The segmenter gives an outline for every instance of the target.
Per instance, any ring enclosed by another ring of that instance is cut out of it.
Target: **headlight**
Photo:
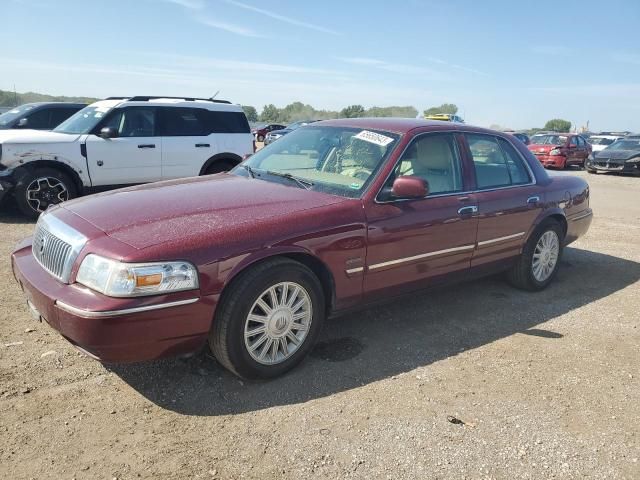
[[[549,155],[554,156],[561,155],[562,153],[561,149],[557,148],[553,148],[549,153]]]
[[[179,261],[150,263],[124,263],[94,254],[89,254],[83,260],[76,277],[77,282],[108,296],[115,297],[131,297],[151,295],[194,289],[198,288],[198,279],[197,268],[188,262]]]

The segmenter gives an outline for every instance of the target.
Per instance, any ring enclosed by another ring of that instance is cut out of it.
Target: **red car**
[[[583,167],[587,157],[591,154],[592,148],[590,144],[580,135],[568,133],[546,133],[533,135],[530,140],[531,142],[528,146],[529,150],[535,155],[544,167],[551,167],[563,169],[571,165],[577,165]]]
[[[276,124],[270,124],[255,128],[250,131],[254,136],[255,140],[262,143],[265,139],[268,133],[286,128],[286,125]]]
[[[569,176],[549,176],[523,144],[509,135],[464,125],[414,119],[342,119],[315,123],[296,130],[252,156],[229,173],[147,184],[65,202],[40,216],[34,236],[23,241],[12,254],[12,268],[35,318],[43,319],[81,350],[104,362],[130,362],[193,352],[208,344],[220,363],[241,377],[262,378],[277,376],[298,364],[311,349],[327,316],[444,282],[504,271],[512,285],[529,290],[545,289],[557,271],[563,248],[586,232],[592,219],[588,185],[583,179]]]

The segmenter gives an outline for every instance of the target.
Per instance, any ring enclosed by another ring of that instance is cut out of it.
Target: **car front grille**
[[[68,282],[72,266],[80,251],[86,242],[86,238],[78,232],[56,218],[49,214],[43,214],[37,224],[32,243],[32,252],[36,260],[45,270],[58,279],[66,283]]]

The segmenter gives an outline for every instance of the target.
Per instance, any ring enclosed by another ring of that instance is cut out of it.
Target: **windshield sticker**
[[[363,130],[354,137],[380,146],[386,146],[393,141],[393,138],[382,135],[371,131]]]
[[[356,190],[360,189],[361,185],[362,184],[357,183],[353,182],[355,183],[352,183],[348,186],[352,189],[356,189]]]
[[[98,112],[93,116],[96,118],[101,118],[104,114],[102,112]]]

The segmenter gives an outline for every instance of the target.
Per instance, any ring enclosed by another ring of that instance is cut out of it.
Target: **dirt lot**
[[[0,218],[1,297],[0,328],[0,478],[33,478],[177,478],[365,478],[502,478],[640,478],[640,178],[576,174],[590,180],[595,220],[588,235],[567,249],[556,281],[549,290],[536,294],[520,292],[493,278],[403,300],[330,322],[314,355],[291,374],[267,383],[243,383],[205,357],[108,368],[80,354],[46,325],[33,322],[10,272],[8,256],[14,244],[34,227],[6,209]],[[447,416],[459,417],[466,425],[450,423]]]

